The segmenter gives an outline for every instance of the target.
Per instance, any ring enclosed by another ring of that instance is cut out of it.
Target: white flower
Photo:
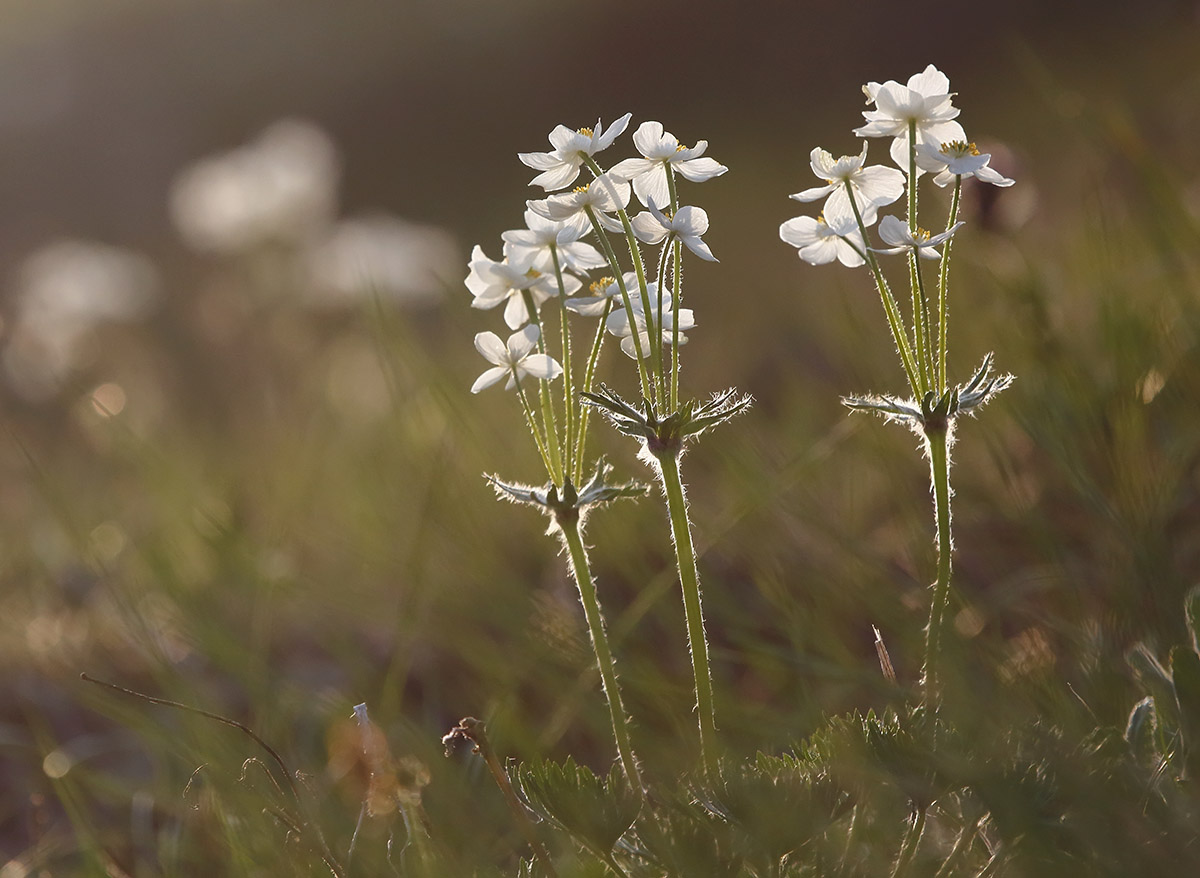
[[[409,305],[421,305],[436,301],[448,286],[447,280],[454,276],[461,259],[461,249],[450,233],[442,228],[414,223],[385,213],[342,220],[305,254],[304,271],[309,281],[302,293],[305,303],[315,306],[345,306],[362,299],[375,297]]]
[[[627,113],[615,121],[606,131],[598,118],[595,128],[582,128],[574,131],[562,125],[557,125],[548,138],[554,149],[549,152],[518,153],[518,158],[529,167],[542,172],[531,181],[530,185],[538,185],[549,192],[566,187],[577,179],[582,164],[596,153],[608,147],[626,128],[632,115]]]
[[[186,243],[200,251],[233,252],[279,240],[290,242],[304,239],[327,224],[336,210],[339,164],[337,149],[326,133],[309,122],[286,119],[269,127],[256,141],[223,154],[204,159],[184,170],[171,185],[170,216]]]
[[[957,177],[975,177],[980,180],[1001,187],[1013,186],[1014,180],[1005,177],[989,167],[991,154],[981,154],[974,143],[963,140],[942,142],[933,141],[920,144],[917,150],[917,164],[923,171],[936,172],[934,183],[943,188]]]
[[[545,380],[552,380],[563,372],[561,365],[547,355],[533,352],[536,347],[540,333],[536,326],[529,325],[511,335],[506,344],[493,332],[479,332],[474,339],[475,347],[484,358],[495,365],[488,369],[477,378],[471,389],[471,393],[478,393],[507,376],[506,390],[516,386],[521,377],[526,375]]]
[[[702,208],[690,206],[680,207],[674,215],[669,217],[654,206],[650,206],[649,210],[641,213],[632,219],[631,224],[637,238],[644,243],[655,245],[666,239],[671,240],[677,239],[698,256],[709,261],[719,261],[700,237],[708,231],[709,223],[707,214]]]
[[[607,216],[608,212],[622,209],[628,204],[631,186],[625,179],[610,172],[597,177],[588,184],[544,199],[527,201],[527,207],[538,215],[556,222],[568,222],[585,215],[589,207],[596,213],[600,224],[610,231],[620,233],[623,229],[620,223]]]
[[[828,196],[824,209],[825,213],[848,214],[853,221],[846,183],[853,191],[864,225],[874,225],[878,208],[893,203],[904,194],[904,174],[893,168],[878,166],[864,168],[868,147],[864,142],[860,156],[842,156],[835,160],[830,152],[818,147],[812,150],[810,157],[811,168],[817,177],[826,181],[826,185],[808,189],[790,196],[794,200],[809,202]]]
[[[590,285],[589,290],[592,295],[567,299],[564,304],[567,309],[582,316],[591,317],[602,315],[609,301],[620,297],[620,286],[613,277],[604,277]],[[624,285],[632,300],[639,295],[637,276],[635,272],[626,272],[623,276]]]
[[[612,335],[621,338],[621,348],[629,357],[637,359],[637,349],[633,337],[633,327],[636,327],[643,356],[649,356],[651,347],[647,321],[640,295],[635,291],[631,291],[630,309],[633,313],[632,327],[629,314],[624,308],[613,311],[606,320],[606,328]],[[672,293],[665,289],[659,297],[656,283],[651,282],[647,286],[650,300],[653,310],[649,321],[652,326],[658,319],[657,301],[662,303],[662,327],[661,334],[664,344],[669,345],[673,343],[676,316],[672,311]],[[682,309],[678,312],[679,344],[685,344],[687,340],[682,333],[695,327],[694,315],[692,309]]]
[[[780,239],[798,249],[800,259],[814,265],[826,264],[836,259],[849,268],[864,264],[865,245],[856,221],[850,213],[847,199],[845,203],[830,206],[817,218],[802,216],[784,222],[780,227]]]
[[[525,215],[527,229],[506,231],[501,235],[507,246],[506,250],[514,260],[527,261],[540,272],[553,272],[553,261],[550,250],[553,245],[557,253],[561,267],[579,271],[585,271],[606,266],[608,260],[594,247],[578,239],[590,230],[590,223],[585,213],[578,213],[572,220],[561,222],[548,219],[527,208]]]
[[[670,204],[668,178],[669,168],[692,182],[702,182],[725,173],[728,169],[711,158],[702,157],[708,146],[707,141],[701,140],[694,147],[686,148],[658,122],[648,121],[641,124],[633,136],[634,143],[643,158],[626,159],[613,166],[611,172],[622,176],[631,181],[636,195],[643,205],[663,209]]]
[[[894,216],[888,215],[880,221],[879,230],[880,236],[888,245],[894,245],[889,248],[871,248],[873,252],[892,254],[914,250],[923,258],[939,259],[941,254],[934,248],[950,238],[964,223],[960,221],[944,232],[931,236],[929,232],[919,228],[914,235],[907,223]]]
[[[871,82],[864,86],[864,91],[877,109],[863,112],[868,124],[854,130],[855,134],[862,137],[892,136],[891,157],[901,169],[907,171],[909,164],[909,147],[908,140],[910,123],[915,123],[917,142],[966,140],[961,124],[951,121],[959,115],[960,109],[953,107],[948,78],[931,64],[922,73],[912,76],[905,87],[894,80],[882,84]]]
[[[19,268],[13,318],[7,329],[2,357],[4,370],[15,391],[29,399],[44,399],[57,392],[88,350],[85,341],[92,331],[106,325],[134,323],[147,316],[160,297],[162,285],[158,270],[146,256],[114,246],[79,240],[61,240],[46,245],[26,258]]]
[[[558,293],[554,276],[540,273],[531,267],[527,261],[514,262],[508,257],[498,262],[487,257],[477,244],[473,249],[469,265],[470,272],[464,283],[475,297],[471,306],[478,309],[490,309],[505,301],[504,320],[510,328],[517,329],[530,319],[523,292],[528,290],[536,307]],[[564,275],[564,284],[568,294],[578,289],[582,283],[572,275]]]

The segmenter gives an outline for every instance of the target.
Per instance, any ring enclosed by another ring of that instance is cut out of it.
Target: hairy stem
[[[716,777],[718,756],[715,723],[715,709],[707,643],[703,617],[701,591],[684,490],[681,480],[677,453],[666,451],[657,457],[661,482],[666,496],[681,587],[695,686],[701,754],[706,773],[712,778]]]
[[[937,531],[938,564],[926,634],[925,662],[923,676],[923,693],[926,704],[935,708],[940,701],[942,684],[941,657],[946,611],[949,595],[953,541],[951,527],[951,496],[949,480],[949,443],[948,426],[943,424],[936,426],[926,425],[925,431],[930,457],[930,476],[933,493]]]
[[[626,778],[639,795],[643,793],[643,785],[631,742],[629,717],[624,708],[616,675],[615,664],[607,636],[605,623],[598,600],[587,553],[582,537],[578,512],[570,509],[570,514],[556,515],[555,519],[563,542],[567,549],[572,573],[577,585],[609,710],[618,752]]]

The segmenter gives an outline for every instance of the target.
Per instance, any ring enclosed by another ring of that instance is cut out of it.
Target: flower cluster
[[[868,266],[874,277],[915,400],[932,392],[939,401],[949,393],[945,373],[947,308],[946,293],[950,244],[963,224],[957,217],[963,179],[971,177],[1004,188],[1014,182],[989,167],[990,155],[981,153],[968,139],[959,121],[948,77],[931,64],[904,84],[894,81],[868,83],[862,88],[873,108],[862,112],[867,124],[853,130],[861,138],[891,137],[890,156],[897,167],[867,166],[868,143],[864,140],[860,154],[836,158],[820,147],[810,153],[811,170],[824,183],[790,196],[803,203],[825,199],[818,217],[802,216],[785,221],[780,228],[780,239],[797,248],[800,259],[815,265],[838,261],[849,267]],[[939,188],[954,184],[949,215],[943,230],[931,234],[918,221],[918,179],[928,173]],[[911,338],[900,307],[880,269],[875,254],[906,254],[912,283]],[[930,316],[931,304],[920,267],[923,260],[941,260],[936,298],[936,323]],[[907,217],[880,216],[878,212],[907,195]],[[879,244],[872,243],[870,230],[878,223]]]
[[[664,405],[677,383],[678,361],[673,353],[696,325],[692,309],[681,307],[680,272],[681,247],[707,261],[717,260],[703,238],[710,224],[703,208],[679,203],[675,176],[697,183],[723,174],[728,169],[706,155],[706,140],[687,147],[657,121],[642,122],[632,137],[639,156],[620,161],[605,171],[597,159],[629,126],[629,113],[605,128],[602,122],[575,131],[560,124],[549,135],[551,151],[519,153],[521,162],[538,172],[530,183],[547,191],[546,197],[526,202],[525,228],[504,232],[501,259],[491,259],[479,245],[473,250],[465,283],[478,310],[501,308],[511,336],[506,341],[490,331],[476,335],[476,347],[491,365],[474,384],[475,393],[505,378],[508,389],[516,389],[552,482],[558,485],[581,478],[587,415],[580,407],[581,394],[591,392],[605,333],[619,339],[622,351],[637,362],[644,396],[657,398]],[[573,333],[582,321],[595,321],[591,343],[575,366],[571,363]],[[648,274],[641,246],[660,246],[657,277]],[[553,399],[547,385],[562,375],[564,391],[561,403]],[[633,270],[625,270],[617,259],[619,249],[627,249]],[[630,207],[635,197],[645,210],[635,213]],[[522,386],[536,382],[536,399]],[[558,351],[547,348],[556,335]],[[578,182],[584,171],[591,176],[585,183]]]

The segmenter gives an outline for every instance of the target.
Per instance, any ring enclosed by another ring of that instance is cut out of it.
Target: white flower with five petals
[[[608,172],[598,177],[585,186],[577,187],[569,192],[559,193],[544,199],[527,201],[527,207],[538,215],[556,222],[568,222],[586,214],[589,208],[596,213],[599,222],[604,228],[618,233],[623,231],[621,224],[607,215],[611,212],[622,209],[629,203],[631,185],[623,178]]]
[[[804,216],[791,219],[780,225],[780,236],[783,241],[797,248],[799,257],[812,265],[828,264],[836,259],[847,267],[863,266],[866,247],[856,221],[850,212],[848,198],[844,204],[827,205],[826,209],[818,218]]]
[[[936,141],[923,143],[917,149],[917,164],[922,170],[936,173],[934,183],[940,187],[945,187],[957,177],[975,177],[981,181],[1001,187],[1014,185],[1014,180],[1005,177],[988,166],[992,155],[985,153],[981,154],[975,144],[964,139],[940,143]]]
[[[859,156],[842,156],[835,160],[830,152],[818,147],[811,151],[810,166],[817,177],[826,181],[826,185],[808,189],[790,196],[794,201],[809,202],[828,196],[823,212],[829,215],[848,215],[853,220],[847,184],[852,192],[865,226],[872,226],[876,220],[878,208],[893,203],[904,194],[904,174],[895,169],[881,166],[864,167],[868,146],[865,142]]]
[[[511,329],[516,329],[531,320],[523,293],[528,290],[535,308],[558,293],[557,282],[552,274],[544,274],[534,269],[528,259],[515,261],[507,256],[503,261],[491,260],[477,244],[472,252],[465,284],[474,296],[472,307],[486,310],[505,303],[504,320]],[[564,286],[567,294],[574,293],[582,284],[574,275],[564,274]]]
[[[894,216],[889,215],[880,220],[879,233],[884,242],[892,246],[888,248],[871,248],[873,252],[891,254],[914,251],[922,258],[931,259],[940,259],[941,253],[934,248],[950,238],[964,224],[961,220],[944,232],[934,235],[923,229],[917,229],[915,233],[911,231],[907,223]]]
[[[949,79],[931,64],[922,73],[911,76],[905,86],[893,80],[883,83],[871,82],[864,86],[864,91],[877,109],[862,112],[868,124],[853,131],[860,137],[890,136],[894,138],[891,147],[891,155],[896,164],[906,172],[909,166],[909,128],[914,125],[918,144],[930,141],[943,142],[966,139],[961,125],[953,120],[959,115],[960,110],[952,105],[953,94],[949,90]]]
[[[571,221],[559,222],[546,218],[527,208],[525,213],[526,229],[506,231],[501,235],[506,244],[506,252],[515,260],[528,260],[535,269],[541,272],[553,272],[554,261],[551,251],[552,246],[558,256],[560,267],[582,272],[606,266],[608,261],[595,247],[578,239],[591,230],[586,214],[580,213]]]
[[[690,206],[680,207],[673,216],[668,216],[652,205],[647,211],[640,213],[631,220],[635,236],[644,243],[656,245],[665,239],[669,242],[676,239],[680,241],[699,257],[708,261],[718,261],[701,237],[708,230],[709,222],[707,214],[702,208]]]
[[[617,119],[606,131],[598,118],[595,128],[584,128],[573,130],[561,125],[556,126],[549,136],[550,143],[555,148],[549,152],[518,153],[519,160],[529,167],[542,172],[531,181],[530,185],[538,185],[547,191],[554,191],[568,186],[577,179],[582,165],[596,153],[608,147],[626,128],[632,115],[628,113]]]
[[[643,157],[623,160],[612,167],[611,172],[623,176],[633,184],[635,194],[644,206],[665,209],[670,203],[668,174],[675,171],[691,182],[702,182],[726,173],[728,169],[711,158],[702,156],[708,145],[707,141],[699,140],[693,148],[683,147],[674,135],[665,131],[660,122],[648,121],[641,124],[633,136],[634,144]]]
[[[544,380],[552,380],[563,372],[561,365],[548,355],[533,352],[537,345],[540,333],[536,326],[528,325],[509,337],[507,345],[493,332],[480,332],[474,338],[475,347],[484,358],[494,365],[479,376],[471,388],[471,393],[478,393],[507,376],[506,389],[512,389],[525,375]]]

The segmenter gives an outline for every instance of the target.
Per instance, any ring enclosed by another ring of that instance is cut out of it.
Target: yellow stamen
[[[592,128],[587,127],[582,128],[578,129],[578,133],[588,137],[592,137],[594,133]]]
[[[940,152],[946,156],[961,157],[968,155],[977,156],[981,153],[974,142],[969,143],[960,140],[947,142],[941,145]]]
[[[585,185],[574,187],[573,192],[578,193],[585,193],[589,191],[589,186]]]
[[[589,289],[592,294],[596,296],[602,296],[608,287],[615,283],[615,278],[606,276],[590,284]]]

